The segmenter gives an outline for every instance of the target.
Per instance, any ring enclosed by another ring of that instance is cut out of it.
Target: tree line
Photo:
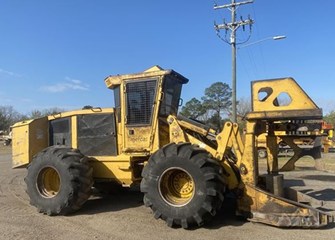
[[[205,89],[204,94],[200,99],[193,98],[184,105],[181,110],[180,113],[186,117],[201,121],[210,126],[217,129],[221,129],[226,121],[228,121],[231,115],[232,107],[231,96],[232,98],[232,91],[228,84],[221,82],[216,82],[209,87]],[[250,102],[243,98],[237,102],[237,112],[238,122],[241,127],[244,127],[244,123],[243,119],[246,114],[251,111],[251,106]]]
[[[1,106],[0,104],[0,131],[4,131],[9,132],[10,130],[10,126],[11,126],[17,122],[26,120],[31,119],[35,119],[40,118],[46,116],[53,115],[65,111],[65,109],[54,107],[41,110],[36,109],[27,114],[22,114],[17,111],[12,107],[14,106]],[[86,105],[81,109],[90,109],[94,107],[90,105]]]
[[[17,111],[11,106],[0,106],[0,131],[9,131],[10,127],[11,126],[15,123],[21,121],[38,118],[58,113],[64,111],[63,109],[57,108],[52,108],[41,110],[32,110],[30,113],[26,114],[22,114]]]

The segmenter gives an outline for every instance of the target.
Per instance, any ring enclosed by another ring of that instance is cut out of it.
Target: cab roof
[[[122,81],[129,80],[135,80],[139,79],[156,77],[161,76],[168,75],[172,76],[179,82],[183,84],[185,84],[189,81],[188,79],[177,72],[171,69],[170,70],[166,70],[157,65],[154,66],[142,72],[138,73],[119,75],[115,75],[109,76],[105,79],[105,83],[107,87],[107,88],[112,89],[120,85]]]

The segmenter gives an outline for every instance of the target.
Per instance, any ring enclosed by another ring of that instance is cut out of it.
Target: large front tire
[[[206,151],[188,143],[178,144],[172,143],[161,149],[151,156],[142,173],[143,178],[141,184],[141,190],[144,194],[144,204],[152,209],[155,218],[160,218],[166,221],[167,225],[171,227],[176,226],[187,228],[194,226],[200,226],[209,221],[217,212],[221,207],[223,200],[224,184],[221,166],[214,160],[210,156]]]
[[[49,215],[66,215],[71,213],[80,209],[82,205],[86,202],[90,195],[93,180],[92,179],[92,168],[89,166],[87,158],[85,157],[77,150],[62,146],[53,146],[47,148],[36,155],[28,167],[28,173],[25,179],[27,186],[27,192],[30,198],[30,204],[36,207],[39,212]]]

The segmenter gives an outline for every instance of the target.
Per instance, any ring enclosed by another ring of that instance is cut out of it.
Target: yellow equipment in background
[[[199,226],[210,220],[221,209],[226,194],[235,195],[237,203],[237,211],[250,220],[276,226],[315,227],[324,226],[334,221],[333,216],[293,200],[284,198],[283,175],[279,173],[277,153],[278,147],[275,132],[280,131],[286,133],[281,136],[287,142],[306,136],[313,138],[320,136],[322,112],[293,79],[289,78],[252,82],[252,99],[253,111],[247,115],[245,142],[243,143],[236,123],[227,122],[222,130],[217,131],[199,122],[177,115],[182,85],[188,82],[187,78],[172,70],[164,70],[157,65],[141,73],[110,76],[105,79],[106,86],[114,92],[115,107],[108,109],[97,108],[61,113],[47,117],[18,123],[13,126],[13,167],[28,167],[28,173],[25,179],[31,204],[38,208],[40,212],[50,215],[68,214],[77,210],[88,200],[92,185],[99,182],[116,183],[125,187],[129,187],[140,184],[146,206],[151,208],[156,218],[161,218],[170,226],[179,226],[186,228],[194,225]],[[258,170],[257,148],[255,138],[267,132],[268,173],[261,176]],[[282,105],[278,101],[280,94],[286,94],[290,101]]]
[[[322,121],[321,131],[321,135],[317,137],[313,136],[309,136],[303,137],[299,136],[296,138],[289,139],[288,143],[285,142],[282,137],[284,137],[287,135],[286,131],[275,131],[274,134],[277,137],[278,153],[284,152],[286,156],[288,152],[294,153],[293,154],[287,164],[280,169],[283,171],[287,171],[294,170],[294,163],[302,157],[305,156],[310,156],[315,159],[320,158],[320,147],[322,152],[327,153],[334,151],[335,147],[335,143],[333,135],[334,127],[330,124],[328,124]],[[261,134],[256,138],[258,154],[258,158],[262,159],[267,157],[267,132]],[[318,127],[315,129],[319,130]]]
[[[322,131],[320,131],[326,135],[327,136],[324,136],[322,140],[323,150],[324,153],[327,153],[335,150],[335,146],[334,131],[334,126],[331,124],[324,122],[323,121],[322,127]]]

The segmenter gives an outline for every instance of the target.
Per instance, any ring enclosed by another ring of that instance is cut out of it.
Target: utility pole
[[[222,9],[224,8],[228,8],[231,12],[231,23],[215,24],[215,28],[218,32],[222,29],[226,30],[231,32],[230,37],[230,41],[225,41],[230,44],[232,49],[232,121],[236,123],[237,121],[236,104],[237,106],[236,97],[236,43],[236,32],[242,25],[243,29],[245,25],[249,25],[251,26],[254,22],[249,16],[247,20],[243,20],[241,16],[241,21],[236,21],[236,11],[239,6],[247,4],[253,3],[253,0],[246,1],[242,2],[236,2],[236,0],[231,0],[231,3],[229,4],[219,6],[217,5],[214,6],[214,10]]]

